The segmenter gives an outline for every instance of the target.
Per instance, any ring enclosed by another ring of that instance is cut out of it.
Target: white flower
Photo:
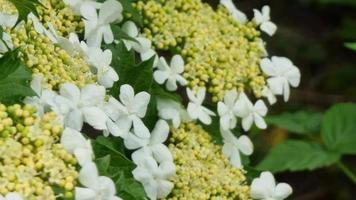
[[[31,87],[36,94],[37,96],[30,97],[26,97],[24,100],[24,104],[29,104],[33,106],[37,109],[37,115],[41,117],[42,117],[45,112],[49,110],[58,111],[58,109],[54,101],[54,100],[57,95],[56,93],[51,90],[45,89],[43,89],[42,84],[42,76],[36,74],[31,82]],[[57,117],[61,117],[59,112]]]
[[[84,122],[86,122],[94,128],[98,130],[107,130],[107,125],[106,125],[108,118],[106,114],[99,107],[103,105],[106,91],[104,87],[93,84],[89,84],[80,90],[77,86],[73,84],[68,83],[64,84],[60,87],[60,93],[61,97],[56,97],[55,101],[61,108],[60,113],[63,113],[66,117],[65,122],[66,126],[74,129],[80,131],[82,128]]]
[[[271,36],[274,35],[277,29],[277,27],[274,23],[270,21],[270,7],[266,5],[262,8],[262,12],[256,9],[254,9],[254,20],[258,26],[259,25],[260,25],[260,29],[266,33]]]
[[[115,82],[119,80],[119,76],[116,72],[110,65],[112,61],[112,52],[108,49],[104,51],[97,47],[91,47],[87,50],[86,54],[87,54],[86,58],[88,62],[91,66],[95,68],[95,70],[94,70],[97,75],[98,81],[99,84],[104,86],[106,88],[111,88],[114,84]]]
[[[292,189],[290,185],[286,183],[280,183],[276,185],[275,179],[272,173],[268,172],[262,172],[259,178],[255,178],[253,181],[251,185],[251,195],[253,199],[264,200],[281,200],[286,199],[291,193],[292,195]]]
[[[174,186],[173,182],[168,181],[169,178],[175,175],[175,165],[171,162],[165,162],[158,165],[153,158],[147,157],[142,163],[142,164],[138,166],[134,169],[132,173],[135,179],[139,181],[143,184],[145,191],[148,197],[152,200],[154,200],[167,197],[170,193]]]
[[[165,120],[171,120],[173,124],[174,127],[177,128],[180,126],[182,120],[183,121],[189,121],[189,117],[187,112],[180,103],[177,102],[173,100],[164,99],[158,98],[157,101],[157,108],[159,117]]]
[[[80,15],[80,14],[85,12],[86,7],[88,6],[96,8],[100,8],[101,4],[97,2],[95,1],[97,0],[63,0],[65,4],[69,6],[74,10],[75,14]]]
[[[99,176],[98,171],[96,165],[92,162],[91,162],[83,166],[79,173],[79,179],[80,183],[85,187],[76,187],[75,190],[75,199],[78,200],[121,200],[121,198],[120,198],[114,195],[116,195],[116,190],[114,182],[109,178],[104,176]]]
[[[9,14],[1,12],[0,13],[0,26],[1,26],[5,27],[10,28],[14,27],[18,19],[18,14]]]
[[[202,105],[203,102],[205,98],[206,93],[206,89],[204,88],[200,88],[197,93],[196,96],[193,93],[188,87],[187,90],[187,94],[190,101],[187,109],[189,116],[194,120],[199,119],[202,123],[207,124],[211,124],[212,120],[210,116],[215,116],[215,113]]]
[[[151,42],[149,39],[142,37],[139,36],[139,31],[137,27],[134,22],[130,21],[126,21],[122,26],[122,29],[125,33],[136,41],[129,40],[125,39],[123,40],[124,44],[128,50],[134,49],[134,50],[142,55],[143,54],[147,52],[151,49]]]
[[[254,122],[255,122],[256,126],[261,129],[265,129],[267,126],[263,118],[267,113],[267,108],[265,104],[262,100],[259,100],[253,105],[248,98],[244,93],[241,93],[239,98],[235,106],[235,111],[237,115],[238,116],[242,118],[242,126],[245,131],[248,131],[251,127]]]
[[[62,144],[65,150],[72,154],[74,154],[80,165],[81,166],[83,166],[91,162],[93,157],[93,153],[91,143],[91,141],[84,138],[84,136],[79,132],[75,130],[70,128],[66,128],[63,132],[62,134],[60,143]]]
[[[224,143],[223,148],[223,152],[225,156],[229,159],[231,164],[237,168],[241,168],[242,166],[241,161],[240,152],[245,155],[250,156],[253,152],[253,144],[249,138],[250,137],[248,137],[244,135],[240,136],[238,139],[228,130],[229,131],[224,131],[222,130],[223,141]]]
[[[266,75],[270,76],[267,81],[269,87],[273,94],[280,95],[284,95],[284,101],[288,101],[290,94],[290,85],[293,87],[297,87],[300,83],[301,75],[299,69],[295,66],[293,64],[288,58],[282,57],[273,56],[271,60],[267,58],[262,59],[261,63],[261,67],[263,71]]]
[[[100,47],[103,38],[106,44],[111,44],[114,40],[113,33],[109,24],[117,21],[121,21],[123,19],[122,12],[123,9],[121,4],[115,0],[106,0],[101,6],[98,15],[96,9],[92,6],[83,6],[86,8],[82,9],[82,14],[84,18],[85,30],[85,39],[87,40],[87,44],[90,46]]]
[[[270,104],[271,105],[275,104],[277,102],[277,98],[276,97],[270,89],[266,86],[262,89],[262,96],[267,98]]]
[[[154,73],[154,78],[158,84],[164,84],[166,81],[166,86],[167,90],[172,91],[178,90],[177,89],[177,82],[181,84],[179,85],[185,86],[187,83],[186,79],[180,74],[184,72],[184,62],[183,58],[179,55],[174,55],[169,66],[164,58],[165,57],[161,57],[158,63],[157,69]]]
[[[133,126],[134,133],[141,138],[149,138],[150,134],[148,128],[146,127],[141,119],[146,115],[147,107],[150,101],[150,95],[146,92],[141,92],[135,95],[134,90],[131,86],[126,84],[120,87],[120,93],[119,98],[121,102],[120,102],[114,98],[110,98],[108,103],[105,107],[106,112],[108,115],[117,125],[119,127],[120,133],[115,136],[120,136],[125,139],[129,134],[132,127]]]
[[[220,0],[220,4],[221,4],[227,9],[234,19],[244,24],[244,22],[245,24],[248,20],[245,14],[236,8],[236,7],[232,1],[233,0]]]
[[[5,196],[0,195],[0,200],[23,200],[23,198],[17,193],[12,192],[12,193],[5,194],[7,195]]]
[[[167,139],[169,134],[169,126],[166,121],[162,120],[160,120],[156,123],[155,127],[152,132],[150,138],[146,140],[145,144],[139,149],[135,151],[132,155],[132,160],[137,164],[141,163],[147,156],[153,156],[154,159],[159,163],[165,162],[168,161],[173,162],[173,158],[167,146],[163,144]]]
[[[220,126],[223,130],[227,130],[235,128],[237,123],[236,114],[234,109],[237,99],[238,94],[237,93],[235,90],[231,90],[226,93],[224,97],[224,102],[218,102],[218,113],[220,117]]]

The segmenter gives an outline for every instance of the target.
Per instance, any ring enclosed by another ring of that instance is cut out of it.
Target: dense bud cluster
[[[34,115],[36,111],[33,107],[25,105],[26,106],[15,105],[6,107],[5,105],[0,104],[0,128],[1,132],[0,143],[0,194],[4,195],[10,192],[16,192],[23,195],[24,199],[31,200],[55,200],[58,194],[54,194],[53,187],[59,188],[63,191],[62,195],[66,197],[72,197],[78,174],[75,168],[77,161],[70,153],[66,152],[60,143],[58,142],[64,127],[55,123],[56,117],[55,113],[46,113],[41,120]]]
[[[73,83],[81,87],[87,84],[95,82],[95,76],[91,73],[89,65],[85,61],[80,55],[70,55],[64,50],[54,44],[44,35],[36,32],[33,26],[33,22],[30,20],[26,23],[19,24],[15,29],[5,29],[10,34],[15,48],[19,48],[20,52],[20,57],[24,62],[28,68],[30,68],[33,74],[41,74],[44,78],[45,83],[49,83],[45,86],[51,89],[57,89],[60,84],[65,83]],[[6,0],[0,0],[1,12],[10,13],[16,12],[16,8]],[[59,29],[63,34],[67,34],[67,29]],[[45,14],[44,19],[48,18]]]
[[[233,89],[240,91],[252,91],[256,97],[260,97],[262,89],[265,84],[265,79],[260,70],[259,65],[262,55],[265,54],[262,40],[254,22],[250,22],[243,24],[233,19],[224,7],[220,5],[216,11],[209,5],[201,2],[201,0],[163,0],[159,1],[151,0],[146,0],[137,2],[135,5],[142,13],[144,17],[144,35],[152,40],[156,50],[168,50],[173,53],[179,53],[185,58],[186,62],[184,77],[189,81],[189,87],[194,89],[198,87],[206,87],[213,96],[213,101],[217,101],[222,99],[226,91]]]
[[[49,23],[52,24],[57,31],[61,36],[66,36],[73,32],[79,33],[83,32],[84,28],[84,24],[80,16],[78,16],[74,15],[73,10],[64,4],[63,0],[43,0],[41,2],[43,6],[39,6],[37,10],[38,10],[39,16],[42,23],[43,23],[47,28]]]
[[[246,185],[243,171],[230,165],[228,160],[224,158],[221,146],[213,144],[208,133],[203,130],[200,126],[192,123],[182,124],[179,128],[172,131],[172,135],[169,147],[173,155],[175,164],[176,164],[177,174],[172,180],[176,185],[168,199],[173,200],[181,200],[187,199],[205,200],[210,199],[214,200],[241,199],[250,199],[249,194],[249,187]]]

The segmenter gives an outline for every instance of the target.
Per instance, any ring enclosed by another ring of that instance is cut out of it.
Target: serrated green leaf
[[[356,146],[355,148],[356,140],[356,104],[347,103],[345,104],[339,104],[334,106],[326,112],[323,119],[322,130],[322,137],[324,141],[326,146],[331,150],[342,153],[347,154],[356,154]]]
[[[17,9],[19,14],[18,22],[17,23],[23,20],[25,20],[26,22],[28,14],[32,12],[34,15],[38,16],[38,14],[36,8],[39,5],[41,5],[39,1],[37,0],[10,0],[8,1],[12,2]]]
[[[287,130],[293,133],[302,134],[308,134],[319,133],[321,128],[322,114],[322,113],[315,112],[299,111],[300,112],[292,113],[284,113],[279,115],[271,116],[270,116],[266,118],[266,122],[271,125],[275,125],[276,126]]]
[[[292,171],[311,170],[331,165],[337,162],[340,158],[340,154],[333,152],[329,151],[322,147],[319,143],[299,141],[295,140],[288,140],[273,148],[266,157],[257,167],[257,169],[264,170],[268,170],[272,172]]]
[[[111,159],[111,155],[106,155],[106,156],[95,159],[95,162],[97,166],[99,171],[102,172],[107,172],[110,166]]]
[[[350,49],[356,51],[356,43],[345,43],[345,46]]]
[[[16,56],[18,51],[13,51],[11,52],[7,52],[0,60],[0,102],[5,103],[14,103],[18,102],[23,98],[27,96],[36,96],[35,92],[31,88],[29,82],[31,79],[31,73],[27,69]]]

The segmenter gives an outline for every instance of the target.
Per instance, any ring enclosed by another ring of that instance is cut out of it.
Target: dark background
[[[273,0],[269,1],[257,0],[239,0],[235,2],[238,8],[247,14],[251,20],[253,16],[253,8],[261,9],[263,5],[270,5],[272,21],[278,25],[277,34],[271,38],[266,35],[265,39],[270,56],[275,55],[288,57],[300,68],[302,75],[301,85],[293,91],[290,101],[286,104],[280,99],[278,104],[272,107],[269,114],[275,114],[285,111],[292,112],[298,110],[312,109],[320,111],[324,111],[332,105],[341,102],[356,102],[356,52],[348,49],[344,46],[344,42],[356,42],[356,0]],[[334,166],[310,172],[306,171],[294,173],[289,172],[277,174],[278,181],[284,181],[290,183],[295,191],[290,199],[301,200],[349,200],[356,199],[356,186],[341,172]],[[288,132],[279,129],[271,128],[262,136],[262,142],[256,144],[257,151],[267,152],[271,147],[289,137]],[[356,163],[354,157],[343,157],[343,161],[356,173]],[[213,5],[217,5],[218,0],[206,0]]]

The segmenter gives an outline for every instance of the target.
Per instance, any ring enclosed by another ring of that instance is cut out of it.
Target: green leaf
[[[345,43],[345,46],[350,49],[356,51],[356,43]]]
[[[34,15],[38,16],[38,14],[36,8],[39,5],[41,5],[39,1],[37,0],[10,0],[8,1],[12,2],[17,9],[19,14],[18,22],[17,23],[23,20],[25,20],[26,22],[28,14],[32,12]]]
[[[138,42],[138,41],[130,36],[122,30],[120,26],[116,25],[113,24],[112,26],[111,24],[111,28],[113,32],[114,36],[115,39],[120,40],[129,40],[131,41]]]
[[[322,117],[322,113],[318,113],[302,111],[298,111],[300,112],[292,113],[284,113],[279,115],[271,116],[266,118],[267,123],[287,130],[293,133],[302,134],[307,134],[316,133],[320,132],[321,126]]]
[[[258,169],[263,170],[268,170],[272,172],[291,171],[312,170],[323,167],[328,166],[337,162],[340,158],[340,154],[333,152],[331,152],[322,147],[319,143],[299,141],[295,140],[288,140],[273,148],[266,157],[257,167]]]
[[[95,156],[97,158],[95,161],[98,167],[100,175],[107,176],[111,178],[114,182],[116,186],[117,191],[117,195],[124,199],[131,200],[145,200],[146,196],[142,185],[133,178],[132,171],[136,166],[131,160],[127,158],[124,151],[124,147],[122,139],[118,138],[107,138],[101,136],[92,142]]]
[[[346,103],[344,104],[339,104],[334,106],[326,112],[323,119],[322,130],[322,137],[324,141],[326,146],[331,150],[342,153],[347,154],[356,154],[356,149],[355,145],[356,143],[356,104]]]
[[[16,50],[11,52],[7,52],[0,60],[0,102],[5,103],[12,103],[19,102],[23,98],[27,96],[36,96],[35,92],[31,88],[29,83],[31,79],[31,74],[18,58],[16,56],[17,52]]]
[[[135,53],[132,51],[128,51],[122,41],[118,44],[114,45],[109,45],[109,47],[113,53],[113,57],[112,66],[119,75],[120,79],[111,90],[111,94],[114,96],[118,96],[118,90],[121,85],[126,84],[130,84],[134,89],[136,93],[143,91],[146,91],[150,93],[150,91],[153,81],[153,64],[154,60],[153,58],[147,61],[136,64],[135,61]]]
[[[220,130],[220,126],[219,117],[215,116],[213,116],[212,119],[212,123],[209,125],[202,124],[203,129],[208,132],[212,139],[215,144],[223,144],[223,139]]]

